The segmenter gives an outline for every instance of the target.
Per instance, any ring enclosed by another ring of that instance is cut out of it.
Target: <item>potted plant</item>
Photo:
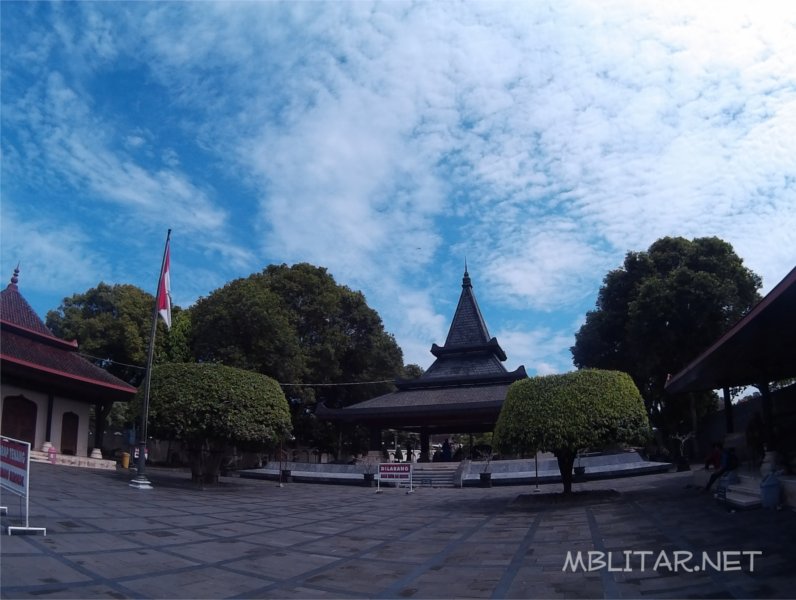
[[[690,471],[690,464],[686,456],[685,447],[687,441],[694,437],[694,432],[692,431],[685,434],[676,434],[671,437],[679,441],[679,455],[677,465],[677,472]]]

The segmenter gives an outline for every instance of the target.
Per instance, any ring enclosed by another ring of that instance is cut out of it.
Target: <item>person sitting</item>
[[[719,469],[712,473],[708,482],[705,488],[705,492],[709,491],[714,482],[719,478],[731,471],[737,469],[739,463],[737,455],[735,453],[735,448],[730,448],[722,452],[721,460]]]
[[[714,442],[711,450],[706,457],[705,462],[705,471],[712,467],[714,470],[718,470],[720,467],[722,452],[722,444],[719,442]]]
[[[441,457],[441,462],[450,462],[452,458],[452,451],[450,443],[446,438],[442,446]]]

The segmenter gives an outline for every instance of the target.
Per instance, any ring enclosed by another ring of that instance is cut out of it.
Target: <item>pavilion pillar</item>
[[[382,430],[378,427],[370,427],[369,448],[369,453],[379,452],[378,453],[381,458],[382,442],[381,440],[382,436]]]
[[[52,425],[54,402],[54,397],[52,393],[49,393],[48,396],[47,412],[46,429],[45,434],[46,442],[50,443],[52,440]]]
[[[429,432],[427,428],[422,428],[420,432],[421,449],[420,456],[418,462],[426,463],[430,462],[430,456],[429,452],[430,448],[430,437]]]
[[[773,429],[773,406],[772,399],[768,382],[765,382],[758,386],[761,393],[762,399],[763,418],[764,426],[764,438],[767,451],[772,451],[774,442]]]
[[[725,413],[726,433],[734,433],[733,407],[732,406],[729,387],[724,387],[723,389],[724,409]]]
[[[40,449],[43,452],[47,453],[52,446],[52,425],[54,402],[54,397],[52,393],[48,393],[48,397],[47,412],[45,432],[45,440]]]

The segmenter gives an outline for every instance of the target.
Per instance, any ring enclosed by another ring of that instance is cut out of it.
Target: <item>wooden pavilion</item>
[[[316,410],[317,417],[341,423],[348,423],[368,426],[371,431],[370,452],[380,451],[382,429],[395,429],[419,432],[421,440],[421,463],[429,460],[429,439],[431,434],[485,432],[493,429],[506,396],[508,388],[513,382],[527,377],[524,365],[509,373],[502,364],[508,358],[496,339],[490,336],[474,294],[470,277],[465,267],[460,298],[444,346],[433,344],[431,350],[435,360],[425,373],[417,379],[395,381],[396,391],[341,409],[330,409],[321,403]]]

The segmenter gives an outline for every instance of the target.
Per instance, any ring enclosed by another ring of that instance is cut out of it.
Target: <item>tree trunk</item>
[[[225,454],[224,450],[213,448],[212,444],[205,458],[203,474],[203,483],[210,485],[217,485],[218,483],[220,468],[222,462]]]
[[[564,494],[570,494],[571,492],[573,476],[573,467],[576,453],[568,449],[562,449],[555,452],[562,479],[564,490]]]
[[[209,439],[197,444],[192,444],[188,447],[193,483],[202,484],[214,485],[218,483],[220,467],[224,457],[226,449],[223,444],[212,443]]]

